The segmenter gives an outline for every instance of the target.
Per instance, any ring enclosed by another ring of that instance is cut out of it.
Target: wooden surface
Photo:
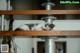
[[[22,14],[33,15],[46,14],[80,14],[80,10],[12,10],[12,11],[0,10],[0,14]]]
[[[0,36],[80,36],[80,31],[76,31],[72,30],[74,31],[0,31]],[[80,10],[48,10],[50,11],[44,10],[16,10],[10,11],[2,10],[1,9],[0,14],[22,14],[33,15],[46,14],[80,14]]]
[[[73,31],[75,30],[71,31],[0,31],[0,36],[80,36],[80,30],[78,31]]]

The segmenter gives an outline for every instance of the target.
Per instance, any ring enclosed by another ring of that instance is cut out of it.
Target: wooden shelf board
[[[0,31],[0,36],[80,36],[80,30],[76,30],[75,32],[75,30],[69,31],[64,31],[66,30],[62,31],[57,31],[59,30],[55,31]]]
[[[0,14],[24,14],[31,15],[35,15],[48,14],[80,14],[80,10],[13,10],[9,11],[5,10],[0,10]]]

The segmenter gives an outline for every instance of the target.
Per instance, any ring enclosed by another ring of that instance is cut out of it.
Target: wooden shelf
[[[75,30],[69,31],[63,30],[65,31],[0,31],[0,36],[80,36],[80,30]],[[4,10],[0,10],[0,14],[13,15],[23,14],[24,16],[24,14],[27,15],[40,15],[45,14],[43,15],[48,14],[80,14],[80,10],[14,10],[10,11]]]
[[[57,31],[59,30],[55,31],[0,31],[0,36],[80,36],[80,30],[76,30],[68,31],[69,30],[65,31],[67,30],[61,31]]]
[[[0,10],[0,14],[24,14],[31,15],[35,15],[48,14],[80,14],[80,10],[13,10],[9,11],[5,10]]]

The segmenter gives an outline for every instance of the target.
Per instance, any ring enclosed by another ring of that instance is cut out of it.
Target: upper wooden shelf
[[[80,36],[80,30],[73,30],[69,31],[67,30],[61,31],[57,30],[55,31],[0,31],[0,36]]]
[[[5,10],[0,10],[0,14],[13,14],[11,15],[16,14],[24,14],[31,15],[35,15],[48,14],[80,14],[80,10],[13,10],[9,11]]]

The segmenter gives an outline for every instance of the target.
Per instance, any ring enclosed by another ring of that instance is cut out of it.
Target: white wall
[[[53,23],[55,26],[53,30],[80,30],[80,20],[56,20],[54,21],[53,22]],[[15,20],[13,26],[14,28],[12,29],[16,29],[15,28],[20,26],[21,25],[31,23],[42,23],[40,24],[44,23],[44,21],[38,20]]]
[[[25,24],[31,24],[40,23],[44,23],[44,21],[38,20],[14,20],[13,26],[13,30],[14,30],[19,27]]]
[[[32,39],[31,37],[14,37],[14,42],[17,46],[17,53],[32,53],[32,42],[33,44]],[[14,52],[13,51],[13,53],[14,53]]]
[[[0,10],[7,10],[7,5],[6,0],[0,0]]]
[[[73,39],[75,38],[69,39],[71,38],[67,39],[67,53],[80,53],[80,38],[77,38]]]

